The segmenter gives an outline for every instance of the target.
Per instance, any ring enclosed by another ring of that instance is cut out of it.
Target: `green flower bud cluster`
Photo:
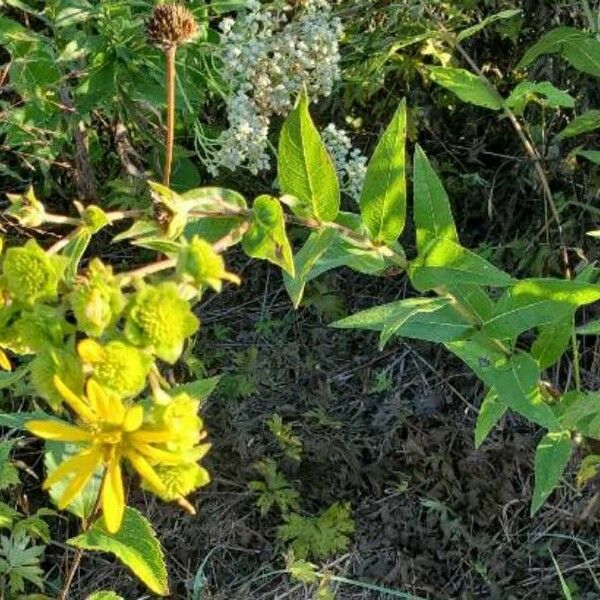
[[[124,334],[128,341],[135,346],[148,348],[158,357],[171,364],[175,363],[181,354],[185,340],[196,332],[199,326],[199,320],[192,312],[189,303],[181,298],[177,285],[172,282],[164,282],[157,285],[145,285],[133,296],[126,311]]]
[[[90,367],[94,379],[105,388],[122,398],[137,396],[146,386],[146,379],[152,364],[151,357],[139,349],[118,340],[111,341],[103,345],[91,339],[86,339],[78,344],[78,354],[85,364]]]
[[[11,206],[6,210],[6,214],[16,219],[22,227],[38,227],[43,224],[46,214],[44,206],[37,198],[32,187],[29,187],[27,191],[22,194],[6,194]]]
[[[98,337],[102,335],[106,329],[115,324],[124,307],[125,301],[117,280],[113,273],[112,268],[103,264],[99,259],[93,259],[90,264],[86,275],[78,279],[70,296],[71,305],[77,321],[78,327],[89,336]]]
[[[38,302],[56,299],[58,288],[65,266],[65,261],[64,257],[48,255],[34,240],[30,240],[24,246],[11,248],[7,250],[3,261],[2,284],[12,298],[26,305],[33,305]]]

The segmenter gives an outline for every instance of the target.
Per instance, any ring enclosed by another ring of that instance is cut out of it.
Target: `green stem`
[[[588,21],[589,28],[594,34],[598,34],[598,24],[588,0],[581,0],[580,2],[584,13]]]

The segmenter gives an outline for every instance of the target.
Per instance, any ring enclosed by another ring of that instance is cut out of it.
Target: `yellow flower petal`
[[[156,430],[143,429],[132,432],[129,436],[131,440],[144,443],[163,443],[180,440],[180,434],[176,432],[164,430]]]
[[[140,405],[135,405],[126,410],[125,417],[122,424],[123,430],[127,432],[134,432],[140,428],[142,424],[144,415],[143,407]]]
[[[111,533],[115,533],[119,530],[123,518],[125,503],[121,468],[118,460],[114,460],[109,463],[102,489],[102,506],[104,518],[107,530]]]
[[[158,463],[169,465],[175,465],[187,462],[186,458],[174,453],[156,448],[148,444],[135,441],[132,444],[136,451]]]
[[[28,431],[41,438],[50,440],[68,442],[74,442],[91,441],[92,437],[89,431],[83,429],[60,421],[46,420],[34,420],[25,423],[25,427]]]
[[[130,451],[125,454],[126,456],[131,463],[133,467],[147,484],[153,489],[159,493],[164,493],[166,489],[164,484],[156,472],[144,457],[134,451]]]
[[[76,473],[63,493],[57,505],[60,510],[65,509],[81,492],[95,472],[101,461],[101,455],[99,449],[93,449],[90,453],[86,455],[80,469]]]
[[[123,406],[122,401],[115,396],[109,394],[93,379],[89,379],[86,384],[86,394],[90,401],[96,408],[99,420],[117,424],[122,423],[125,414],[125,410]]]
[[[12,366],[7,356],[4,351],[0,349],[0,367],[7,371],[11,371],[12,370]]]
[[[85,402],[85,401],[72,392],[62,381],[56,374],[53,378],[53,382],[57,390],[70,407],[84,420],[92,423],[97,421],[97,418],[95,414]]]
[[[47,489],[74,472],[81,471],[87,468],[95,461],[97,461],[94,471],[101,457],[99,449],[94,447],[85,450],[68,459],[62,463],[48,475],[43,484],[43,489]]]

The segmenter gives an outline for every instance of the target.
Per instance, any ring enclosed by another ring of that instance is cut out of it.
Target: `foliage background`
[[[369,334],[328,329],[333,318],[405,295],[404,277],[367,278],[343,269],[311,285],[299,313],[293,310],[275,268],[247,261],[240,253],[231,259],[245,286],[207,299],[201,307],[205,324],[182,368],[199,375],[226,374],[206,406],[206,422],[213,444],[207,467],[216,474],[213,485],[201,494],[200,517],[190,518],[139,493],[134,503],[145,508],[169,553],[174,598],[187,598],[190,582],[198,581],[199,598],[305,598],[305,589],[277,571],[281,550],[273,538],[279,519],[261,516],[246,485],[257,477],[256,462],[276,456],[281,470],[297,489],[306,507],[316,514],[336,501],[351,501],[357,528],[350,550],[327,566],[335,573],[432,598],[561,598],[552,553],[577,598],[596,598],[600,592],[598,497],[592,488],[582,494],[563,486],[533,520],[529,518],[533,451],[540,433],[512,415],[477,452],[473,448],[472,431],[482,390],[463,365],[432,345],[397,340],[375,355],[376,338]],[[367,156],[402,96],[412,108],[412,136],[424,146],[446,184],[464,241],[516,275],[561,275],[556,230],[548,226],[544,200],[531,163],[507,122],[486,111],[462,103],[426,78],[423,66],[446,60],[444,45],[424,41],[394,50],[394,45],[442,28],[462,28],[495,11],[520,7],[523,18],[506,26],[487,29],[465,43],[465,48],[502,92],[512,89],[523,75],[513,67],[533,40],[556,25],[589,26],[579,3],[555,1],[416,2],[344,0],[335,7],[348,29],[342,51],[344,79],[331,98],[318,104],[317,121],[360,124],[352,137]],[[597,259],[596,243],[585,241],[585,232],[597,228],[598,169],[568,155],[575,143],[552,141],[570,117],[532,106],[526,116],[529,130],[542,152],[563,221],[563,236],[574,257],[579,251],[590,260]],[[576,73],[563,62],[549,58],[539,62],[533,75],[575,95],[581,111],[598,105],[597,80]],[[88,557],[72,592],[77,599],[103,585],[132,598],[137,582],[102,557]],[[109,109],[87,117],[97,135],[91,157],[102,181],[121,168],[111,151],[115,136],[100,118],[118,108],[109,103]],[[266,423],[278,413],[303,443],[301,461],[287,459]],[[33,171],[8,149],[4,138],[0,192],[33,179]],[[40,182],[58,207],[67,203],[54,181],[69,180],[51,156]],[[599,387],[596,342],[586,341],[582,351],[585,384],[593,390]],[[268,191],[273,177],[222,176],[220,181],[251,192]],[[208,178],[194,154],[193,133],[188,128],[179,139],[193,177]],[[136,148],[153,148],[151,118],[131,133]],[[201,92],[190,95],[208,118],[219,119],[220,105],[203,100]],[[346,587],[338,590],[339,598],[378,598],[377,593]],[[35,505],[38,482],[25,472],[23,492]],[[53,578],[62,549],[47,553],[48,577]],[[146,69],[158,58],[145,49],[136,55]],[[100,190],[123,201],[133,190]],[[572,366],[563,360],[553,376],[564,377]],[[26,461],[36,449],[25,447],[21,450]],[[23,18],[14,5],[2,10]],[[128,98],[128,111],[137,104]]]

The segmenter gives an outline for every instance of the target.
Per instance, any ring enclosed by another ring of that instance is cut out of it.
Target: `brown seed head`
[[[197,24],[192,13],[182,5],[173,3],[159,4],[154,9],[147,26],[147,34],[151,42],[165,49],[171,48],[191,40],[197,33],[198,29]]]

